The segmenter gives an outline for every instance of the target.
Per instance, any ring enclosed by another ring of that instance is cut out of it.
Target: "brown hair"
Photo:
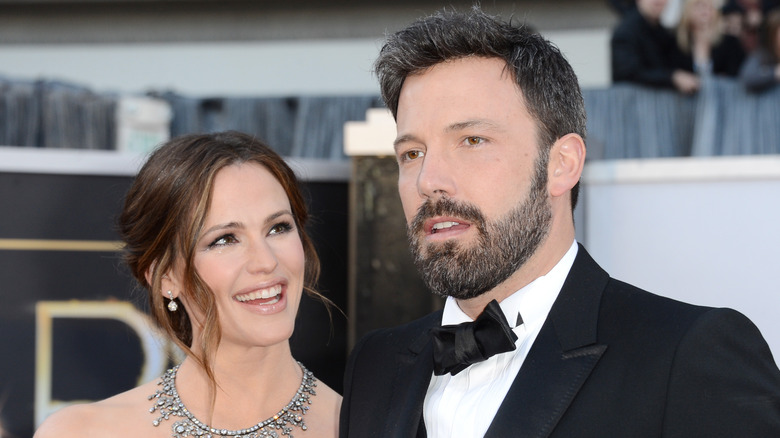
[[[280,156],[264,143],[249,135],[237,132],[185,135],[166,142],[153,152],[139,172],[126,196],[124,208],[119,218],[119,230],[125,245],[125,259],[132,273],[139,283],[148,290],[150,310],[153,319],[177,345],[203,367],[213,384],[212,357],[219,343],[221,332],[214,295],[195,269],[193,263],[196,243],[210,205],[215,176],[223,168],[230,165],[251,162],[259,164],[268,170],[282,186],[288,197],[304,251],[305,259],[304,288],[308,293],[329,302],[314,290],[320,271],[319,260],[312,242],[304,230],[308,214],[295,174]],[[182,270],[182,294],[186,294],[189,303],[204,315],[204,327],[201,339],[192,339],[191,319],[183,307],[177,312],[168,312],[161,288],[162,277],[175,267]],[[203,356],[195,355],[191,348],[196,342]]]

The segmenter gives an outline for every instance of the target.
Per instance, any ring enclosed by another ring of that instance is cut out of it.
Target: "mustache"
[[[484,216],[478,207],[470,203],[458,201],[443,197],[435,201],[428,199],[421,205],[412,221],[409,225],[407,230],[410,235],[415,235],[421,233],[424,228],[425,221],[436,216],[452,216],[466,220],[477,227],[478,230],[484,230],[486,221]]]

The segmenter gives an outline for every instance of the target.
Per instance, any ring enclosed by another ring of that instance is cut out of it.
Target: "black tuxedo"
[[[518,437],[780,437],[780,374],[766,343],[753,323],[736,311],[695,306],[660,297],[609,277],[580,246],[575,262],[533,346],[485,436],[501,438]],[[412,437],[425,435],[422,419],[423,402],[433,370],[430,328],[441,323],[441,310],[403,326],[370,332],[356,345],[347,364],[341,419],[341,437]]]

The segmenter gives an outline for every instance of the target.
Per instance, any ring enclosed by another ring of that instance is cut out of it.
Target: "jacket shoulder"
[[[601,318],[623,326],[617,330],[625,333],[625,330],[652,330],[660,337],[667,338],[672,335],[680,337],[695,324],[697,319],[714,308],[687,303],[652,293],[622,281],[610,278],[603,292],[600,312],[604,316],[609,315],[609,318]]]

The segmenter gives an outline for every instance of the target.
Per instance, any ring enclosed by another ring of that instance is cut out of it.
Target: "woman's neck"
[[[249,427],[272,416],[289,402],[300,385],[303,373],[290,352],[289,343],[270,347],[241,348],[220,347],[211,363],[216,386],[211,384],[208,374],[195,360],[188,358],[181,365],[176,380],[176,386],[183,403],[202,421],[219,428],[240,429]]]

